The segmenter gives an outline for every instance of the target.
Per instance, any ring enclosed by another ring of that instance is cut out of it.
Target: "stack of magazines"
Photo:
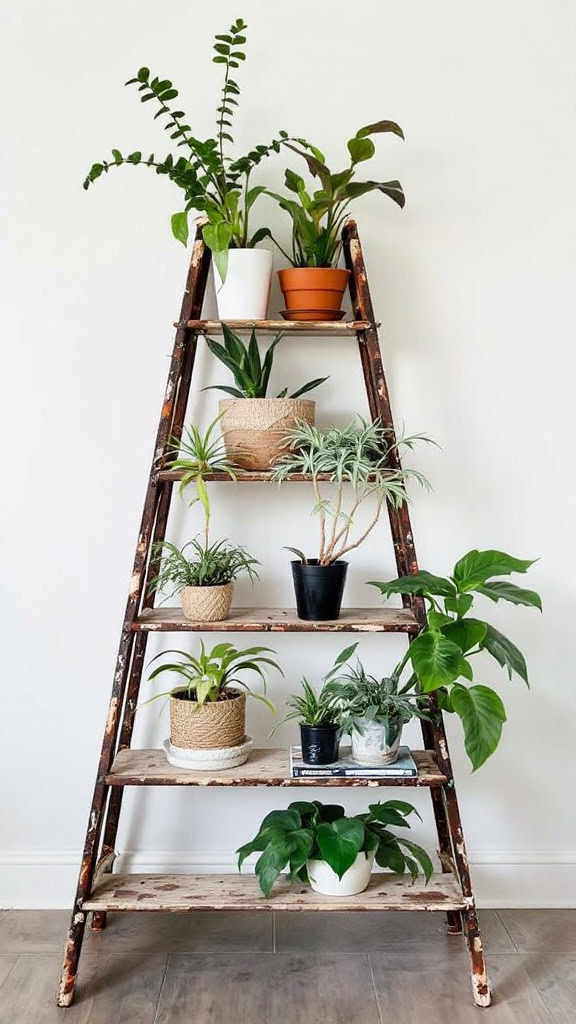
[[[368,767],[353,760],[349,749],[341,749],[341,755],[337,761],[329,765],[310,765],[303,762],[302,758],[301,747],[293,745],[290,749],[290,768],[292,777],[318,777],[383,778],[397,777],[399,778],[414,777],[418,776],[418,770],[407,746],[399,747],[398,759],[392,764],[375,767]]]

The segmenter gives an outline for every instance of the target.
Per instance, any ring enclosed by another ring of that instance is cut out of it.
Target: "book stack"
[[[302,761],[301,746],[291,746],[290,751],[290,768],[292,777],[315,777],[319,778],[328,777],[372,778],[404,778],[417,776],[418,770],[407,746],[399,747],[398,759],[392,764],[375,767],[370,767],[358,763],[353,760],[349,749],[344,748],[338,760],[330,765],[308,765]]]

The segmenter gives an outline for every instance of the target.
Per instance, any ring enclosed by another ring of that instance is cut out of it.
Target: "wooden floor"
[[[472,1005],[467,962],[461,938],[445,935],[440,915],[330,913],[266,914],[246,912],[110,915],[108,928],[100,934],[87,932],[74,1006],[57,1010],[54,1000],[68,915],[65,911],[6,911],[0,914],[0,1024],[299,1024],[446,1024],[466,1024],[483,1020],[492,1024],[573,1024],[576,1019],[576,910],[524,911],[482,911],[481,920],[495,994],[494,1006],[484,1011]]]

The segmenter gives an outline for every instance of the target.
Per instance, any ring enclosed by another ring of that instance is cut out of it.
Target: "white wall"
[[[402,179],[408,198],[403,213],[382,197],[363,198],[356,208],[384,339],[385,359],[398,422],[436,437],[444,450],[417,456],[435,486],[433,496],[414,495],[413,519],[422,566],[443,573],[469,547],[496,546],[538,561],[529,584],[543,592],[545,612],[489,606],[493,621],[525,650],[533,678],[531,693],[486,666],[485,682],[499,684],[510,714],[500,751],[472,778],[457,729],[449,723],[462,808],[480,901],[484,906],[576,904],[576,850],[573,656],[574,573],[572,436],[576,252],[574,100],[576,10],[570,0],[347,2],[293,0],[287,12],[255,0],[202,2],[25,0],[2,7],[2,265],[0,279],[5,357],[2,585],[4,589],[1,808],[2,905],[65,906],[71,899],[93,781],[141,505],[186,266],[186,254],[169,236],[169,215],[180,207],[176,189],[143,169],[121,169],[84,194],[80,186],[88,166],[112,148],[167,151],[160,126],[122,84],[143,62],[178,84],[198,134],[210,132],[220,73],[209,61],[211,37],[241,13],[249,23],[249,61],[238,73],[244,100],[236,134],[240,148],[269,139],[278,127],[307,135],[336,163],[344,158],[346,140],[361,125],[385,116],[399,120],[407,139],[381,138],[372,174]],[[251,834],[263,812],[289,797],[265,790],[225,792],[141,791],[128,794],[119,846],[142,865],[231,866],[230,852]],[[311,547],[310,495],[304,487],[232,489],[215,485],[216,529],[246,544],[264,563],[257,592],[240,583],[237,601],[291,603],[285,542]],[[278,357],[278,376],[290,384],[330,371],[332,379],[319,395],[319,422],[342,421],[366,406],[353,341],[287,340]],[[287,677],[272,687],[279,704],[303,672],[317,680],[344,642],[335,636],[273,637]],[[374,597],[362,581],[395,573],[385,526],[352,560],[348,600],[369,605]],[[367,637],[360,648],[369,669],[385,672],[401,648],[400,640]],[[167,732],[154,706],[140,713],[136,743],[156,744]],[[176,502],[173,534],[183,542],[196,531],[197,518]],[[285,161],[279,157],[262,168],[262,180],[279,186]],[[201,354],[198,385],[224,378]],[[427,822],[417,835],[434,844],[426,794],[417,794]],[[270,723],[252,710],[250,728],[263,741]],[[262,201],[258,215],[281,226],[280,215]],[[361,809],[364,796],[344,794],[346,806]]]

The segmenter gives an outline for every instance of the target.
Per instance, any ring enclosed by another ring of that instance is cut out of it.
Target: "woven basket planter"
[[[287,432],[295,426],[296,420],[303,420],[313,425],[315,421],[315,402],[310,400],[283,398],[265,399],[228,399],[220,401],[221,427],[227,453],[231,461],[242,469],[264,471],[275,465],[289,449],[283,442]]]
[[[181,592],[181,604],[183,613],[186,618],[192,621],[208,622],[224,620],[228,617],[232,600],[234,583],[215,586],[197,587],[185,587]]]
[[[229,698],[215,702],[207,702],[200,707],[195,701],[185,700],[173,695],[170,698],[170,719],[171,723],[170,738],[173,746],[183,748],[203,749],[233,747],[242,743],[245,736],[245,721],[246,699],[245,694],[231,689],[225,692]]]

